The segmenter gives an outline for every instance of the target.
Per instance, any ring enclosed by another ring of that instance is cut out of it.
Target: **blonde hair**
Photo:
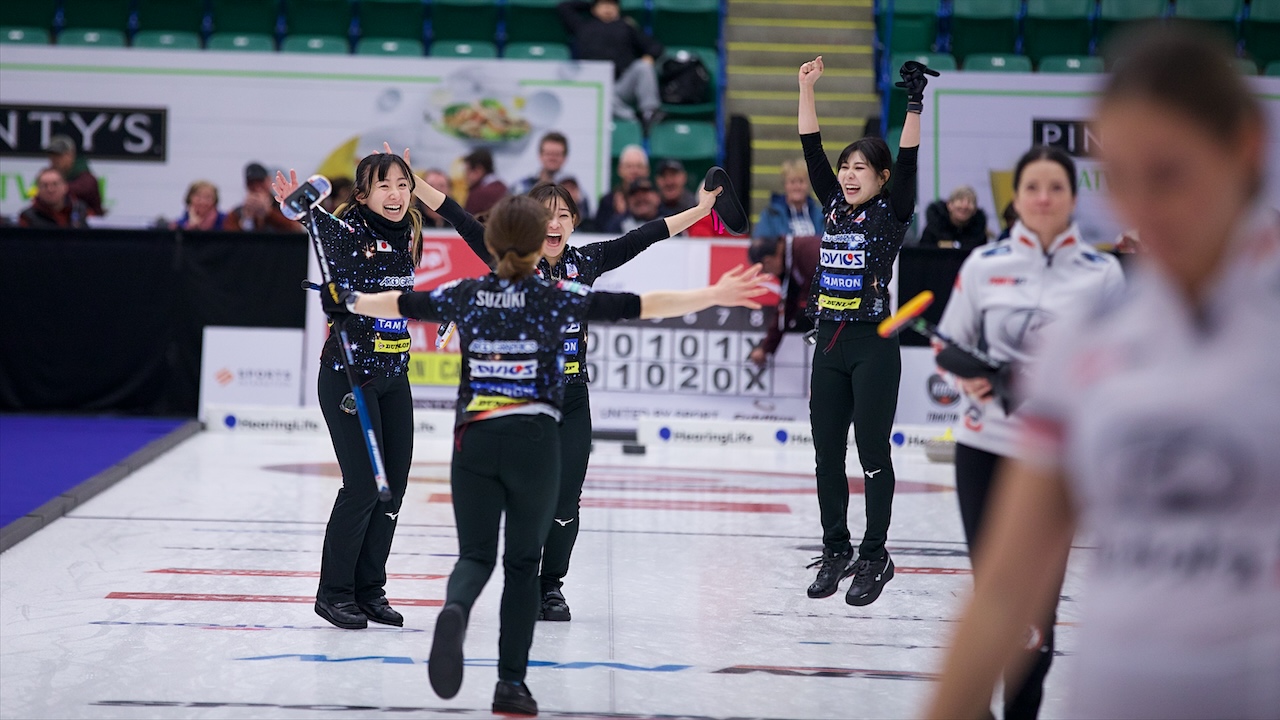
[[[808,174],[807,165],[803,159],[793,159],[782,161],[780,168],[781,176],[785,184],[786,179],[793,175],[803,175],[807,180]]]
[[[961,198],[966,198],[976,205],[977,203],[977,197],[976,192],[972,186],[964,185],[954,189],[949,196],[947,202],[949,203]]]
[[[219,195],[217,187],[211,181],[205,180],[196,180],[190,184],[186,193],[184,200],[184,204],[189,205],[193,196],[199,191],[206,188],[212,190],[214,197],[214,207],[217,208],[219,201]]]

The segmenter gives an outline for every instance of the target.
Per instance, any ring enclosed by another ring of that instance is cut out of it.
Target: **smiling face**
[[[544,239],[542,254],[554,265],[562,255],[575,227],[575,219],[571,211],[559,197],[551,196],[544,204],[551,213],[551,217],[547,224],[546,235]]]
[[[1014,197],[1014,206],[1022,223],[1039,237],[1042,243],[1047,244],[1069,227],[1076,203],[1067,171],[1060,163],[1047,159],[1041,159],[1027,163],[1018,179]]]
[[[624,189],[637,179],[649,176],[650,169],[648,159],[643,150],[639,148],[627,148],[619,158],[617,173],[623,182]]]
[[[190,196],[189,205],[191,214],[200,217],[204,217],[215,211],[217,200],[216,190],[211,186],[203,184],[193,190]]]
[[[387,170],[383,179],[377,179],[376,170],[367,194],[358,200],[376,213],[393,222],[403,220],[410,206],[412,195],[412,181],[408,178],[399,165],[393,164]]]
[[[961,194],[948,201],[947,206],[951,222],[958,227],[964,226],[974,215],[977,209],[976,204],[973,198],[966,194]]]
[[[804,206],[810,194],[810,187],[807,172],[788,172],[784,179],[784,192],[787,203],[795,208]]]
[[[685,189],[688,177],[686,171],[673,169],[661,173],[657,179],[657,185],[663,201],[672,204],[677,203]]]
[[[878,172],[860,151],[854,150],[841,164],[837,172],[837,179],[841,187],[845,201],[852,207],[860,205],[879,195],[889,176],[889,171]]]

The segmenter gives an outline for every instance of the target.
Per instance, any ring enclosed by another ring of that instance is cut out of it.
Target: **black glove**
[[[350,314],[347,304],[354,294],[350,290],[339,288],[334,282],[330,282],[321,287],[320,292],[322,308],[324,312],[332,317],[342,317]]]
[[[923,93],[928,81],[926,76],[931,75],[935,77],[939,76],[938,72],[917,61],[906,61],[900,69],[901,82],[895,83],[896,87],[903,88],[907,94],[908,103],[907,108],[908,112],[920,113],[923,109]]]
[[[1006,415],[1011,415],[1021,403],[1022,398],[1018,394],[1016,386],[1017,367],[1012,363],[1007,362],[1001,363],[999,368],[993,368],[973,355],[954,345],[947,344],[935,357],[936,365],[960,378],[987,378],[992,386],[991,395],[999,402]]]

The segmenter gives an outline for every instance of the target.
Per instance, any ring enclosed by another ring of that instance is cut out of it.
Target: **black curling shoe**
[[[824,549],[823,554],[806,568],[818,567],[817,577],[807,590],[808,597],[817,599],[831,596],[836,592],[839,582],[854,573],[854,556],[852,548],[842,553],[831,553],[828,549]]]
[[[565,622],[570,621],[571,617],[570,611],[563,593],[558,589],[551,589],[543,592],[539,619],[546,621],[560,621]]]
[[[887,552],[882,559],[870,560],[859,559],[854,565],[854,579],[849,588],[845,597],[847,604],[855,606],[863,606],[871,604],[879,597],[884,586],[894,576],[894,565]]]
[[[371,621],[386,625],[403,627],[404,619],[402,615],[390,607],[387,597],[383,596],[367,602],[357,602],[358,609]]]
[[[496,713],[529,716],[535,716],[539,713],[537,703],[524,683],[499,680],[496,685],[492,708],[492,712]]]
[[[354,602],[348,602],[328,603],[317,598],[314,607],[315,613],[340,629],[363,629],[367,627],[367,619]]]
[[[463,679],[464,662],[463,649],[466,626],[466,613],[459,604],[447,604],[441,611],[436,622],[428,667],[430,683],[433,689],[439,697],[446,699],[452,698],[458,693]]]

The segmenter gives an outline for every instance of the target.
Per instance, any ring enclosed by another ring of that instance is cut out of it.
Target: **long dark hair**
[[[844,165],[853,153],[859,152],[876,173],[877,178],[881,177],[885,171],[891,171],[892,161],[892,154],[884,138],[873,136],[867,136],[849,144],[842,150],[836,165],[837,169]],[[881,189],[881,194],[888,194],[889,188],[887,181]]]
[[[375,182],[385,180],[391,167],[399,167],[410,183],[411,196],[407,201],[408,206],[407,215],[410,221],[412,233],[411,255],[415,266],[420,262],[422,253],[422,237],[423,217],[413,201],[412,191],[418,181],[407,163],[400,157],[391,153],[374,153],[361,160],[357,167],[351,199],[339,206],[334,214],[340,218],[358,203],[362,204],[367,200]]]
[[[534,186],[526,195],[531,198],[540,202],[549,208],[553,205],[555,200],[559,199],[569,211],[575,227],[580,223],[580,212],[576,202],[569,191],[560,184],[549,182],[541,182]]]
[[[495,273],[503,279],[520,279],[533,273],[541,254],[550,212],[542,202],[527,196],[508,196],[501,199],[489,212],[485,226],[485,243],[496,262]]]

